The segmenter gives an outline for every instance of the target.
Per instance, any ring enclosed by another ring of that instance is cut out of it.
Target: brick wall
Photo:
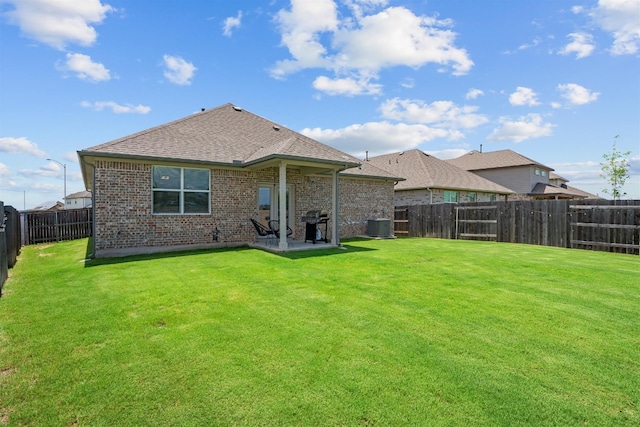
[[[203,245],[214,243],[214,229],[219,229],[218,242],[244,243],[255,241],[255,231],[248,219],[258,217],[257,202],[258,183],[278,182],[278,168],[255,171],[216,169],[211,169],[211,213],[202,215],[152,215],[152,164],[98,160],[95,164],[95,238],[96,252],[117,249],[164,246]],[[339,186],[341,206],[340,238],[355,236],[366,233],[366,220],[370,218],[393,217],[393,182],[341,177]],[[287,184],[292,185],[295,209],[294,236],[298,239],[304,238],[305,224],[301,219],[309,209],[326,209],[333,218],[331,210],[331,177],[301,176],[297,170],[289,169],[287,173]]]
[[[399,191],[395,193],[395,206],[407,206],[433,204],[440,204],[444,203],[444,189],[434,189],[430,191],[423,189],[419,190],[411,190]],[[458,190],[458,203],[466,203],[470,202],[470,192]],[[486,202],[491,201],[491,193],[476,192],[476,202]],[[504,196],[495,194],[495,200],[503,200]]]

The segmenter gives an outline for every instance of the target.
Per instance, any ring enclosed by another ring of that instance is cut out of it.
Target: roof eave
[[[259,169],[267,167],[274,166],[283,161],[288,162],[292,165],[305,166],[310,166],[325,165],[330,168],[328,169],[340,171],[360,166],[360,162],[354,162],[350,160],[338,161],[340,160],[319,159],[307,157],[278,154],[272,154],[261,158],[241,163],[240,166],[251,169]]]

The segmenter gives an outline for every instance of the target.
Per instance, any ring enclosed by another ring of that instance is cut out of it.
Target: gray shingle
[[[404,152],[395,153],[369,158],[369,162],[373,165],[405,179],[396,185],[396,190],[435,188],[476,191],[505,194],[514,192],[500,185],[429,155],[419,150],[415,149]]]
[[[358,164],[359,160],[349,155],[254,114],[229,104],[225,104],[219,107],[190,115],[181,119],[80,151],[82,155],[91,154],[117,156],[233,164],[238,160],[247,163],[275,156],[295,158],[334,163]]]
[[[446,160],[446,162],[462,169],[470,171],[477,170],[522,166],[531,165],[542,167],[549,170],[553,169],[511,150],[508,149],[490,152],[481,152],[474,150],[460,157],[454,159]]]

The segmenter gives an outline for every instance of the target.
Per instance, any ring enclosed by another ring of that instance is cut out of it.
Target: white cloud
[[[421,124],[394,124],[384,121],[382,122],[372,122],[361,124],[354,124],[341,129],[334,129],[306,128],[300,131],[303,134],[360,158],[364,158],[366,151],[372,156],[388,153],[394,151],[413,149],[425,142],[438,138],[457,139],[458,132],[429,127]]]
[[[82,107],[92,109],[96,111],[101,111],[106,108],[111,109],[113,113],[120,114],[126,113],[141,114],[146,114],[151,111],[150,107],[139,104],[135,105],[130,104],[122,105],[112,101],[100,101],[94,102],[82,101],[81,104]]]
[[[526,43],[519,46],[517,50],[520,51],[526,50],[537,46],[542,42],[541,38],[537,37],[530,43]]]
[[[555,125],[543,122],[543,118],[538,114],[529,114],[526,116],[521,117],[515,121],[511,121],[507,118],[503,117],[500,118],[501,127],[494,129],[492,133],[487,137],[487,141],[512,141],[517,143],[528,139],[544,137],[552,135],[552,130]]]
[[[430,104],[424,102],[419,100],[411,100],[395,98],[383,102],[380,108],[383,117],[387,119],[417,123],[430,124],[436,127],[443,128],[457,129],[462,128],[473,128],[488,122],[487,117],[476,113],[478,107],[474,106],[458,106],[450,101],[436,101]]]
[[[583,105],[597,100],[600,94],[599,92],[594,92],[577,84],[571,83],[566,84],[559,84],[557,88],[563,98],[573,105]]]
[[[517,90],[509,96],[509,101],[511,105],[518,106],[531,106],[540,105],[537,99],[537,95],[531,88],[523,87],[517,87]]]
[[[58,69],[65,71],[75,72],[78,78],[92,82],[107,81],[111,79],[110,71],[101,63],[93,62],[90,56],[77,53],[66,53],[66,63],[63,65],[58,65]]]
[[[51,161],[46,164],[42,166],[38,169],[24,169],[19,171],[19,174],[26,177],[31,177],[35,176],[44,177],[54,177],[63,175],[63,168],[55,162]]]
[[[28,37],[61,50],[69,43],[74,43],[84,46],[90,46],[95,42],[97,35],[94,25],[101,24],[108,12],[114,12],[114,8],[107,4],[103,4],[98,0],[84,0],[80,1],[66,0],[9,0],[16,8],[5,13],[11,22],[19,26],[23,34]]]
[[[12,176],[13,174],[6,164],[0,163],[0,177],[2,177],[4,178]]]
[[[580,59],[591,55],[596,46],[593,43],[593,36],[590,34],[582,32],[578,32],[574,33],[571,33],[566,36],[572,39],[572,41],[559,51],[559,54],[566,55],[576,53],[576,59]]]
[[[190,85],[195,72],[198,69],[191,63],[178,56],[164,55],[163,58],[165,68],[164,76],[171,82],[180,85]]]
[[[479,95],[480,96],[484,96],[484,92],[483,91],[479,89],[471,88],[467,93],[465,96],[466,99],[477,99]]]
[[[470,151],[467,149],[459,148],[457,149],[449,149],[433,151],[431,150],[423,150],[424,152],[437,158],[441,160],[444,160],[457,158],[468,153]]]
[[[77,152],[74,152],[73,151],[65,153],[63,157],[66,161],[74,163],[78,163],[78,159]]]
[[[330,68],[332,62],[324,58],[326,50],[320,41],[321,33],[336,31],[338,24],[336,5],[332,0],[316,0],[311,2],[302,0],[291,0],[291,10],[287,11],[283,9],[278,12],[275,19],[280,28],[282,45],[286,46],[293,59],[278,61],[271,71],[271,75],[277,79],[306,68]]]
[[[618,55],[635,54],[640,49],[640,0],[599,0],[598,5],[589,12],[589,14],[597,25],[605,31],[610,32],[614,39],[611,49],[611,54]]]
[[[411,78],[405,78],[400,84],[402,87],[410,89],[414,87],[415,85],[415,79]]]
[[[4,152],[12,154],[25,154],[41,158],[46,156],[44,152],[38,148],[37,144],[31,142],[25,137],[14,138],[12,137],[0,137],[0,152]]]
[[[273,78],[280,78],[304,69],[318,68],[333,71],[336,77],[325,77],[325,82],[342,80],[346,76],[356,82],[377,79],[380,70],[400,66],[419,68],[428,64],[436,64],[443,70],[449,68],[455,75],[468,73],[473,64],[466,51],[455,46],[456,33],[450,30],[452,21],[417,15],[405,7],[390,7],[378,13],[366,14],[376,7],[386,6],[387,2],[380,0],[358,1],[351,0],[346,3],[353,15],[343,13],[341,21],[334,0],[317,0],[311,1],[291,0],[291,10],[280,10],[276,17],[281,36],[282,45],[288,49],[291,58],[276,62],[270,71]],[[334,85],[327,85],[328,90],[334,90]]]
[[[312,85],[317,90],[325,93],[329,95],[346,95],[350,96],[357,95],[364,95],[377,94],[381,93],[381,85],[372,83],[367,79],[362,79],[356,80],[352,78],[338,78],[334,79],[324,76],[319,76],[314,81]]]
[[[223,25],[223,35],[228,36],[226,37],[231,37],[233,30],[237,28],[240,28],[241,24],[242,15],[242,11],[238,11],[238,15],[235,17],[229,17],[224,20]]]

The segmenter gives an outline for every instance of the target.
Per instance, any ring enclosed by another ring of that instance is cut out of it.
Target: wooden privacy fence
[[[55,211],[26,211],[21,213],[21,220],[23,231],[22,235],[24,245],[49,242],[54,242],[78,239],[92,236],[92,208],[84,208],[82,209],[74,209]]]
[[[396,236],[482,240],[598,250],[636,254],[640,254],[640,200],[609,201],[605,200],[540,200],[530,201],[491,202],[468,204],[444,204],[396,207],[394,226]]]

